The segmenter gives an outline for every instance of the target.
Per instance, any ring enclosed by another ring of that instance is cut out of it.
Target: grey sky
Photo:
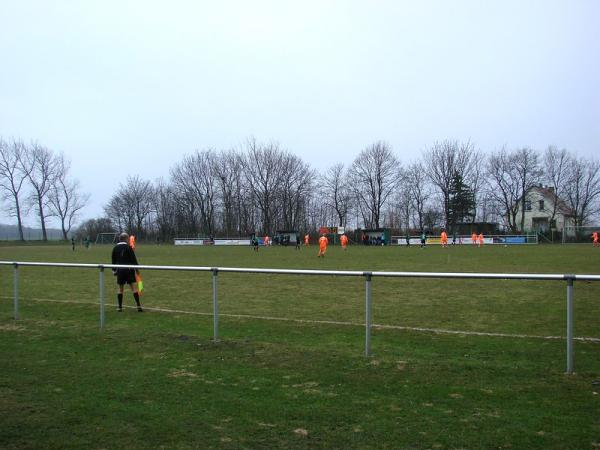
[[[102,207],[129,173],[147,178],[168,177],[170,167],[193,149],[238,147],[251,135],[262,141],[274,140],[321,170],[337,162],[349,163],[365,147],[377,140],[386,140],[403,162],[414,159],[437,139],[470,140],[486,152],[503,146],[530,146],[541,150],[551,143],[589,157],[600,152],[600,0],[544,1],[239,1],[201,2],[0,0],[0,136],[34,139],[56,151],[62,151],[72,160],[72,173],[93,196],[83,215],[87,218],[102,215]],[[0,223],[12,221],[0,213]]]

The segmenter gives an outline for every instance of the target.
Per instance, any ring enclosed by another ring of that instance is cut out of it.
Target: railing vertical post
[[[104,266],[100,264],[99,268],[100,272],[99,273],[99,289],[100,311],[100,328],[102,331],[104,327],[105,317],[105,300],[104,289],[105,285],[104,280]]]
[[[14,275],[13,279],[14,295],[14,318],[15,320],[19,320],[19,312],[18,291],[18,280],[19,276],[18,271],[18,264],[14,262]]]
[[[370,356],[371,352],[370,348],[371,334],[372,307],[371,294],[371,282],[372,276],[371,272],[365,272],[364,274],[366,279],[365,284],[365,356]]]
[[[567,280],[567,367],[566,374],[573,374],[573,283],[573,277],[568,277]]]
[[[218,274],[218,269],[213,267],[212,272],[213,299],[213,314],[214,336],[214,342],[218,341],[218,294],[217,288]]]

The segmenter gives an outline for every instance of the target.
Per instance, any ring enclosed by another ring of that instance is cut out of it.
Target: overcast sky
[[[509,148],[528,146],[542,150],[551,143],[589,157],[600,153],[600,0],[532,1],[281,1],[94,1],[0,0],[0,136],[36,140],[54,151],[63,152],[72,162],[72,173],[92,196],[83,218],[100,217],[103,206],[129,174],[151,179],[168,176],[170,167],[196,148],[237,149],[252,135],[259,141],[276,141],[320,170],[339,162],[350,163],[361,150],[379,139],[388,142],[403,163],[418,158],[422,150],[443,139],[469,140],[486,153],[507,144]],[[0,222],[13,223],[2,211]]]

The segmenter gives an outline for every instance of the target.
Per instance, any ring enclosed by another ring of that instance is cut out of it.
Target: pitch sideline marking
[[[528,339],[561,340],[566,340],[566,337],[560,336],[546,336],[518,334],[483,332],[440,329],[420,327],[413,327],[397,325],[372,324],[372,328],[377,329],[387,329],[442,334],[467,335]],[[365,327],[364,323],[347,322],[326,320],[320,320],[298,319],[279,317],[242,314],[219,313],[219,316],[227,317],[266,320],[313,324],[319,324],[349,326],[356,326]],[[151,311],[207,316],[213,316],[213,313],[200,312],[144,306],[144,309]],[[85,302],[70,300],[60,300],[52,299],[30,298],[29,300],[40,302],[47,302],[90,305],[98,306],[98,302]],[[600,338],[588,337],[574,337],[573,340],[588,342],[600,342]],[[0,298],[9,299],[13,297],[0,296]],[[133,306],[124,306],[124,308],[137,308]]]

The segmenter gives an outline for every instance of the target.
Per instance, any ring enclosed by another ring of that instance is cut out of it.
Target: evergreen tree
[[[464,183],[463,177],[457,171],[453,174],[451,186],[449,193],[449,218],[450,230],[454,230],[457,223],[470,221],[471,223],[475,218],[475,195],[472,189]]]

